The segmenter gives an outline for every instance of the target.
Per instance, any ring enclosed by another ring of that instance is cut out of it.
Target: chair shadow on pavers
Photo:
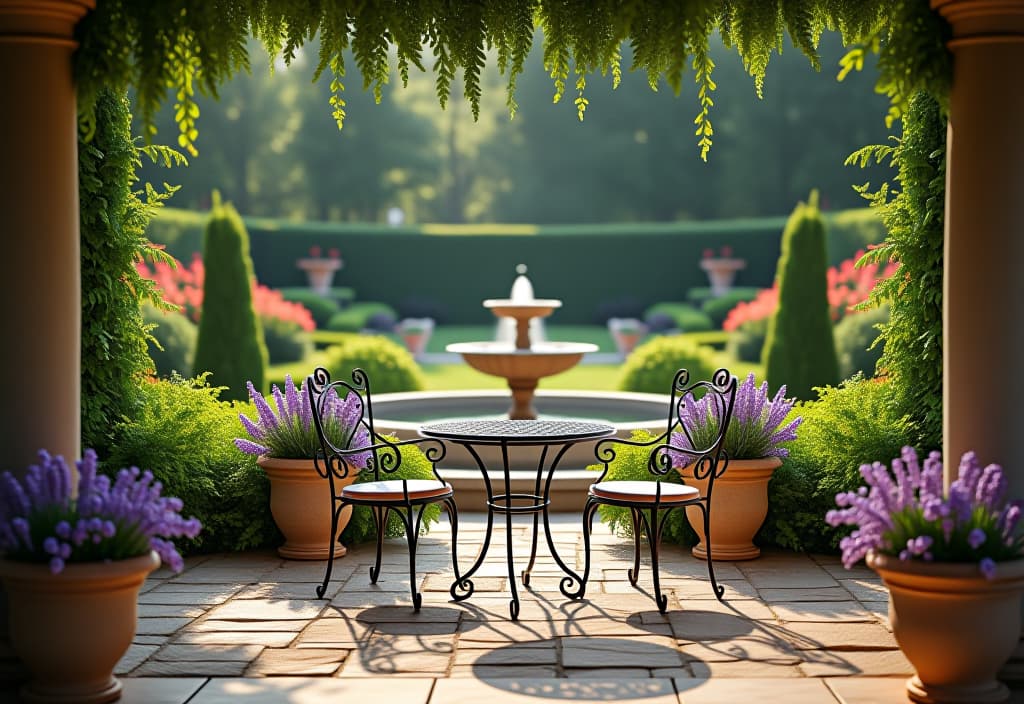
[[[332,381],[326,368],[318,367],[307,379],[312,416],[321,447],[316,454],[315,464],[318,474],[327,480],[332,507],[330,533],[330,545],[340,539],[338,524],[343,510],[357,505],[371,508],[376,528],[376,560],[370,571],[370,581],[375,584],[380,574],[383,543],[392,513],[400,520],[408,543],[410,586],[414,610],[420,610],[423,595],[417,590],[416,555],[424,511],[430,505],[440,503],[448,514],[451,525],[452,564],[457,580],[459,576],[457,555],[458,533],[458,514],[452,487],[437,473],[437,463],[445,457],[445,447],[441,442],[423,438],[395,440],[377,433],[374,424],[369,376],[361,368],[354,369],[350,381],[342,380]],[[421,451],[430,465],[434,479],[387,479],[402,466],[403,451],[410,452],[412,447]],[[330,550],[323,581],[316,591],[319,598],[324,597],[333,570],[334,550]],[[352,417],[340,419],[338,414],[347,414]]]
[[[631,514],[634,553],[633,566],[628,572],[629,581],[636,588],[639,576],[641,536],[646,536],[652,563],[654,599],[660,612],[665,613],[669,598],[661,591],[659,569],[659,550],[665,522],[672,510],[695,506],[701,511],[707,544],[707,568],[713,592],[719,601],[723,598],[725,588],[717,583],[714,571],[710,532],[711,499],[715,480],[727,471],[729,458],[723,447],[726,432],[732,418],[737,388],[737,379],[723,367],[712,375],[712,380],[690,382],[688,370],[679,369],[672,380],[666,431],[648,442],[611,438],[599,441],[595,447],[596,458],[604,467],[600,477],[591,485],[583,512],[583,528],[585,567],[578,590],[570,591],[571,583],[562,583],[562,593],[577,600],[584,596],[591,569],[591,534],[593,517],[601,505],[628,508]],[[649,447],[647,469],[653,481],[605,480],[617,456],[616,446]],[[712,438],[702,441],[694,438],[683,419],[684,411],[693,407],[719,418],[719,424]],[[681,461],[692,466],[695,479],[708,481],[705,494],[694,486],[660,481]],[[677,434],[686,437],[686,446],[675,443]]]

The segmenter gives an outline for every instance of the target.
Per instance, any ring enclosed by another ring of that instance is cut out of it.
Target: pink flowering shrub
[[[185,520],[180,514],[182,503],[180,499],[161,496],[162,483],[153,481],[153,473],[133,468],[120,470],[112,482],[109,477],[97,474],[98,459],[94,450],[86,450],[83,459],[77,462],[79,477],[77,497],[72,499],[70,470],[61,456],[53,457],[41,449],[38,465],[32,465],[20,481],[7,471],[0,475],[0,549],[9,559],[48,563],[52,574],[60,573],[68,562],[89,562],[128,559],[155,550],[172,570],[181,571],[184,562],[170,539],[177,537],[195,538],[202,527],[194,517]]]
[[[1002,468],[994,463],[982,468],[974,452],[965,453],[960,462],[958,479],[950,485],[948,494],[943,494],[943,464],[939,451],[930,452],[922,470],[913,447],[904,447],[901,458],[892,459],[892,471],[880,462],[862,465],[859,470],[867,484],[856,491],[840,493],[835,497],[839,509],[827,512],[826,521],[831,526],[853,525],[858,527],[840,542],[844,566],[849,568],[872,551],[895,556],[903,561],[976,562],[982,574],[990,580],[995,576],[997,562],[1021,557],[1024,539],[1014,534],[1021,515],[1021,501],[1005,501],[1007,483]]]
[[[889,262],[883,269],[879,263],[871,263],[858,268],[854,265],[865,253],[859,250],[851,259],[844,260],[838,266],[830,267],[827,272],[827,294],[833,322],[837,321],[847,314],[856,312],[853,307],[866,300],[877,281],[893,276],[900,266],[894,262]],[[751,302],[740,302],[727,314],[722,328],[727,331],[735,331],[743,322],[766,319],[774,313],[778,304],[778,288],[777,283],[772,288],[763,290]]]
[[[197,252],[187,268],[179,262],[176,267],[163,262],[154,263],[152,269],[144,262],[140,261],[135,264],[140,275],[155,282],[162,291],[164,299],[168,302],[181,307],[186,316],[197,323],[201,315],[205,270],[201,256]],[[262,318],[271,318],[293,323],[301,330],[312,331],[316,326],[310,311],[300,304],[285,300],[280,292],[253,281],[253,298],[255,311]]]

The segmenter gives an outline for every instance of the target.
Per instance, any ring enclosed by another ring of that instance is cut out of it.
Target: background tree
[[[203,259],[206,272],[203,294],[203,310],[200,318],[193,373],[210,372],[209,382],[211,386],[227,386],[221,397],[225,400],[247,400],[246,381],[251,381],[258,391],[263,389],[268,356],[259,319],[255,312],[252,297],[253,268],[250,256],[248,234],[235,208],[229,203],[220,204],[219,194],[214,191],[213,208],[204,235]]]
[[[769,387],[774,390],[785,384],[788,396],[810,401],[817,397],[812,388],[837,384],[839,377],[827,294],[825,225],[818,206],[818,192],[812,191],[807,203],[799,203],[788,220],[783,235],[777,273],[779,292],[778,308],[770,320],[762,358]]]

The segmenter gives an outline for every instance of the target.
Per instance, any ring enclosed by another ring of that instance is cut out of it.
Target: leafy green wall
[[[335,285],[354,287],[358,300],[383,301],[403,311],[411,302],[447,322],[485,323],[494,319],[481,305],[482,299],[508,297],[517,264],[526,263],[536,296],[561,299],[564,305],[552,318],[562,324],[602,322],[607,312],[628,304],[640,310],[659,301],[683,301],[691,288],[708,286],[707,277],[698,264],[704,250],[729,246],[749,264],[737,275],[736,285],[766,287],[772,285],[785,218],[772,218],[648,224],[545,226],[514,225],[426,226],[394,228],[366,224],[299,223],[248,217],[252,258],[258,281],[273,287],[305,285],[305,274],[293,264],[314,246],[339,249],[345,264],[335,277]],[[835,263],[885,236],[879,219],[865,210],[839,212],[829,218],[829,261]],[[170,253],[186,262],[199,247],[205,214],[167,209],[150,226],[149,235],[153,240],[167,245]]]

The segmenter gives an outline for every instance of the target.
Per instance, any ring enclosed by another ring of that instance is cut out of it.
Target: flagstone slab
[[[327,702],[400,702],[404,704],[427,704],[434,681],[429,678],[404,679],[400,681],[326,678],[322,677],[275,677],[255,679],[226,678],[211,680],[188,704],[271,704],[323,704]]]
[[[174,677],[185,676],[222,677],[241,676],[249,665],[246,661],[164,661],[148,660],[131,673],[136,677],[156,677],[163,676]]]
[[[123,688],[119,704],[184,704],[190,700],[197,691],[208,681],[204,678],[153,678],[119,677]]]
[[[728,613],[717,613],[709,611],[673,611],[668,613],[668,620],[677,639],[691,641],[723,640],[748,636],[756,633],[760,627],[758,622],[739,615]]]
[[[563,632],[562,623],[526,622],[510,622],[479,620],[466,620],[458,625],[460,648],[469,643],[479,643],[471,647],[483,648],[487,644],[502,644],[515,643],[525,647],[539,644],[544,648],[553,643],[552,639]],[[570,622],[565,622],[567,628]]]
[[[638,667],[633,668],[623,667],[602,667],[597,669],[584,669],[574,668],[565,670],[565,676],[571,679],[617,679],[650,678],[652,670]]]
[[[789,568],[771,569],[751,566],[742,568],[744,577],[758,589],[769,588],[793,588],[832,587],[839,586],[838,581],[827,572],[813,564]]]
[[[319,582],[268,582],[260,584],[248,586],[240,590],[233,598],[240,599],[305,600],[315,602],[320,600],[316,593],[316,589],[320,586]],[[325,594],[327,599],[332,598],[342,587],[341,582],[332,581],[328,586]]]
[[[762,602],[755,600],[739,600],[735,602],[711,600],[699,600],[687,603],[680,605],[679,613],[709,613],[731,615],[757,621],[775,621],[775,615],[771,609]]]
[[[906,678],[884,677],[867,677],[863,678],[829,678],[824,681],[841,704],[878,704],[882,702],[908,702],[906,691]]]
[[[136,635],[169,635],[173,634],[188,624],[192,622],[192,618],[162,617],[155,618],[138,618],[136,626]]]
[[[843,579],[839,583],[852,594],[857,599],[861,601],[877,601],[888,602],[889,596],[888,589],[877,579]]]
[[[240,645],[253,644],[272,648],[288,647],[296,638],[298,633],[286,631],[220,631],[204,631],[202,632],[185,632],[181,633],[173,639],[172,643],[177,644],[206,645]],[[253,627],[262,625],[254,622]]]
[[[762,635],[757,636],[724,640],[716,642],[707,642],[679,643],[678,647],[684,658],[689,662],[704,662],[757,661],[777,664],[796,665],[802,661],[799,652],[788,642]]]
[[[474,574],[472,580],[475,592],[504,592],[507,588],[507,578],[497,577],[486,577],[478,578]],[[454,575],[450,576],[446,575],[430,575],[423,582],[422,590],[425,592],[449,592],[454,580]]]
[[[838,701],[822,680],[807,678],[757,678],[681,679],[674,680],[678,690],[680,704],[735,704],[743,702],[784,702],[788,704],[834,704]]]
[[[792,678],[805,676],[797,664],[759,661],[755,660],[731,660],[729,661],[696,661],[689,663],[694,677],[707,679],[716,678]],[[655,670],[654,676],[660,676],[659,672]]]
[[[327,603],[314,600],[237,599],[214,608],[207,614],[210,618],[221,620],[244,620],[251,621],[301,619],[310,619],[318,617],[325,608]]]
[[[257,623],[245,620],[226,620],[207,618],[193,622],[183,629],[183,633],[214,631],[218,632],[237,631],[252,631],[257,628]],[[297,633],[307,626],[307,621],[294,619],[284,620],[258,620],[259,632],[277,631]]]
[[[876,617],[857,602],[848,601],[844,602],[828,601],[819,602],[778,602],[771,605],[772,610],[780,621],[787,622],[876,622]]]
[[[843,623],[839,624],[817,623],[791,623],[774,630],[778,635],[795,644],[798,649],[805,650],[823,649],[840,651],[861,650],[877,650],[896,649],[898,645],[890,632],[877,623]]]
[[[636,637],[653,635],[664,636],[674,636],[671,626],[667,623],[643,624],[637,619],[624,620],[616,618],[596,617],[587,617],[559,623],[556,629],[557,634],[561,636],[619,636]]]
[[[126,674],[141,664],[158,650],[160,646],[154,645],[146,645],[132,644],[125,653],[117,664],[114,669],[115,674]]]
[[[439,623],[458,622],[462,614],[461,610],[457,608],[437,605],[424,605],[418,612],[409,604],[396,605],[370,606],[362,608],[329,608],[324,612],[324,617],[334,617],[339,616],[369,624],[388,623]]]
[[[685,602],[691,600],[718,600],[713,591],[710,581],[694,579],[690,580],[662,579],[662,588],[674,592],[681,605],[685,606]],[[723,599],[727,602],[740,599],[755,599],[758,595],[757,590],[748,582],[744,580],[732,580],[728,581],[719,581],[719,585],[724,587]]]
[[[486,702],[490,704],[536,704],[540,702],[558,700],[571,700],[577,704],[605,704],[610,701],[641,701],[645,704],[678,704],[671,679],[636,678],[624,679],[605,679],[497,678],[490,680],[471,678],[451,678],[437,680],[429,704],[466,704],[470,702]]]
[[[175,617],[196,618],[206,613],[206,609],[199,607],[179,605],[147,604],[139,604],[137,610],[137,615],[140,617],[150,618],[159,617]]]
[[[444,677],[450,667],[452,658],[451,653],[417,653],[413,652],[393,653],[368,652],[364,650],[354,651],[346,661],[340,675],[346,677],[407,676],[419,676],[428,675],[436,677]]]
[[[299,676],[322,675],[330,675],[336,672],[349,655],[349,651],[337,649],[312,649],[268,648],[259,655],[245,672],[247,677],[286,675]]]
[[[313,622],[300,634],[295,642],[295,647],[304,648],[308,647],[321,648],[325,647],[348,648],[358,648],[367,641],[374,627],[354,619],[340,618],[322,618]]]
[[[218,584],[239,582],[244,584],[248,584],[260,582],[266,573],[275,568],[276,564],[268,564],[261,567],[254,565],[240,565],[236,567],[212,568],[202,566],[195,569],[183,572],[167,582],[168,585],[188,583],[197,584]]]
[[[870,651],[830,652],[828,658],[815,658],[813,655],[821,651],[803,651],[805,662],[800,666],[808,677],[875,676],[899,676],[910,677],[914,672],[914,668],[900,650],[887,650],[885,651]]]
[[[791,602],[800,602],[811,601],[815,602],[828,601],[850,601],[851,594],[841,587],[831,586],[830,587],[784,588],[764,588],[756,591],[756,595],[762,601],[769,604]]]
[[[629,638],[596,638],[584,637],[563,639],[562,648],[562,663],[565,668],[604,667],[670,667],[682,665],[683,659],[672,638],[664,636],[646,636]]]
[[[140,595],[138,601],[139,605],[175,605],[193,607],[208,605],[210,606],[223,604],[233,596],[238,590],[210,589],[211,585],[202,585],[206,588],[202,591],[180,591],[173,589],[168,585]]]
[[[136,634],[132,640],[133,644],[146,645],[162,645],[168,641],[168,636],[160,635],[140,635]]]
[[[293,582],[318,584],[322,582],[326,568],[325,561],[285,560],[279,567],[264,573],[260,581],[270,583],[284,583]],[[359,565],[345,558],[334,560],[332,568],[332,581],[344,582],[352,576]]]
[[[507,678],[553,678],[557,676],[557,668],[553,666],[517,666],[472,664],[474,665],[456,665],[451,669],[450,677],[470,677],[478,679]]]
[[[152,659],[162,661],[242,661],[249,662],[256,658],[264,648],[262,645],[228,645],[214,644],[206,645],[184,644],[170,644],[160,648],[154,655]]]
[[[509,665],[556,665],[558,661],[558,654],[553,642],[549,648],[507,646],[484,649],[472,649],[460,646],[455,654],[454,665],[471,665],[478,664],[482,666]]]

